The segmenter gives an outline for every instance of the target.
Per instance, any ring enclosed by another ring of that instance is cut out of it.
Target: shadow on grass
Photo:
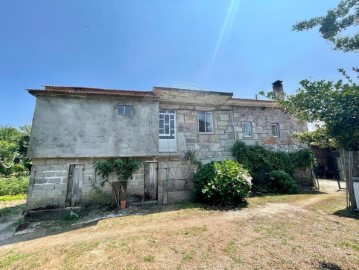
[[[323,262],[319,262],[319,266],[318,264],[319,269],[324,270],[341,270],[342,268],[336,264],[332,263]]]
[[[343,208],[345,209],[338,210],[332,213],[335,215],[341,217],[349,218],[357,220],[359,220],[359,212],[351,210],[348,210],[347,208]]]
[[[6,221],[7,218],[15,215],[19,215],[23,213],[23,211],[25,208],[25,204],[18,204],[18,205],[1,208],[0,209],[0,222],[2,222]]]

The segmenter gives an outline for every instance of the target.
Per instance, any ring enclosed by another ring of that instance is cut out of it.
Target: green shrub
[[[283,171],[272,171],[269,173],[270,181],[269,187],[271,192],[281,193],[288,194],[293,194],[298,192],[297,185],[296,187],[295,181],[289,174]]]
[[[197,200],[207,203],[226,205],[234,205],[240,203],[246,197],[249,195],[251,187],[251,177],[247,170],[243,166],[236,162],[231,160],[225,160],[218,162],[211,162],[200,167],[198,171],[194,176],[194,192]]]
[[[8,178],[0,178],[0,196],[9,195],[23,194],[27,193],[29,182],[29,178],[27,177],[10,177]]]
[[[281,151],[270,151],[259,145],[249,146],[239,140],[234,144],[233,151],[233,155],[239,163],[243,164],[245,168],[249,170],[249,172],[253,178],[252,183],[252,190],[255,192],[274,192],[278,189],[273,187],[269,182],[269,173],[272,171],[283,171],[293,177],[296,169],[304,169],[309,168],[313,159],[311,151],[307,149],[289,153]]]

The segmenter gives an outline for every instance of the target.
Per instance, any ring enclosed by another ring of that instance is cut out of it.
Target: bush
[[[211,162],[200,167],[198,172],[194,176],[194,192],[197,200],[207,203],[225,205],[234,205],[241,202],[249,195],[251,187],[251,177],[247,170],[243,166],[236,162],[231,160],[226,160],[218,162]]]
[[[27,177],[11,177],[9,178],[0,178],[0,196],[9,195],[23,194],[27,193],[29,182],[29,178]]]
[[[295,181],[289,174],[283,171],[273,171],[269,173],[270,180],[270,184],[269,187],[271,192],[281,193],[288,194],[293,194],[298,192],[297,185],[296,187]]]
[[[311,151],[307,149],[289,153],[280,151],[270,151],[259,145],[249,146],[239,140],[234,144],[233,151],[233,155],[239,163],[243,164],[246,169],[248,169],[253,178],[253,184],[252,188],[254,192],[276,192],[277,188],[274,188],[269,182],[269,173],[272,171],[282,171],[288,174],[292,179],[296,169],[304,169],[309,168],[313,159]]]

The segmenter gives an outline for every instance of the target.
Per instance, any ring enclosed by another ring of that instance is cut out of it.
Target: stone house
[[[249,144],[258,144],[274,150],[294,151],[302,146],[291,137],[294,132],[307,131],[306,123],[293,119],[274,103],[266,100],[244,99],[234,98],[233,93],[189,90],[161,87],[154,87],[152,91],[109,90],[95,88],[75,87],[45,86],[44,90],[32,89],[27,91],[36,97],[36,103],[28,155],[33,160],[27,202],[27,210],[83,205],[111,200],[111,185],[106,186],[100,194],[92,188],[100,180],[93,166],[97,161],[112,157],[135,157],[142,161],[140,169],[133,175],[128,184],[128,202],[156,201],[161,204],[190,199],[191,179],[194,167],[183,157],[188,153],[194,154],[199,161],[206,162],[233,158],[231,148],[237,139]],[[283,88],[274,88],[280,95]],[[111,176],[114,182],[116,176]]]

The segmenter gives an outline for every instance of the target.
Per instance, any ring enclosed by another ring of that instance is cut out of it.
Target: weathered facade
[[[198,160],[205,162],[232,158],[231,148],[236,140],[241,140],[250,145],[258,144],[274,150],[294,151],[302,146],[292,138],[292,133],[306,130],[306,123],[293,119],[272,101],[241,99],[234,98],[232,93],[190,90],[156,87],[151,91],[104,90],[104,89],[46,86],[44,90],[28,90],[37,98],[29,150],[29,155],[33,160],[27,206],[28,210],[49,207],[62,207],[89,204],[111,200],[111,187],[107,185],[99,195],[92,187],[100,180],[93,166],[96,161],[112,157],[136,157],[142,161],[141,167],[132,177],[128,184],[128,202],[156,201],[160,204],[189,199],[192,183],[190,178],[196,168],[183,158],[189,152],[195,155]],[[112,176],[111,180],[116,181],[116,177]]]

